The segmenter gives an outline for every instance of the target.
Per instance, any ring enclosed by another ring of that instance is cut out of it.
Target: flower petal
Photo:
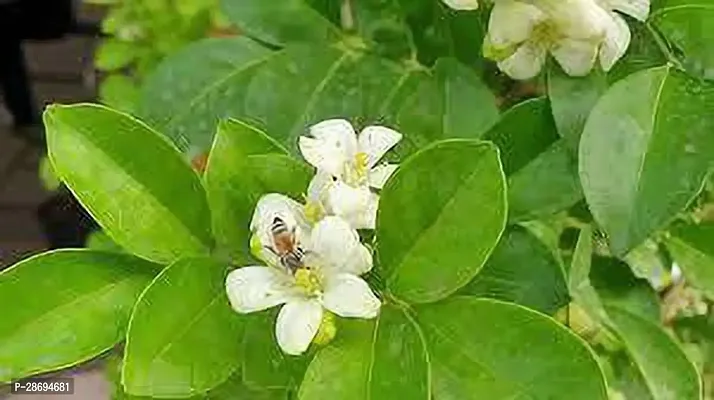
[[[316,334],[322,321],[323,309],[321,304],[316,299],[300,299],[286,304],[281,310],[277,318],[276,325],[276,337],[279,345],[284,352],[291,355],[300,355],[306,351]]]
[[[570,39],[591,40],[596,40],[601,39],[604,33],[606,23],[608,18],[606,10],[600,6],[593,0],[542,0],[536,2],[556,28],[558,33],[565,37]]]
[[[274,247],[273,239],[271,231],[271,227],[275,218],[283,219],[289,230],[294,229],[297,243],[301,243],[303,238],[309,237],[310,227],[304,214],[302,205],[294,200],[281,194],[271,193],[260,198],[256,206],[250,226],[250,229],[256,233],[261,244],[266,247]]]
[[[276,268],[257,266],[248,266],[230,272],[226,279],[226,290],[231,305],[238,313],[249,313],[264,310],[300,297],[300,293],[287,274]]]
[[[477,0],[443,0],[446,5],[455,10],[474,10],[478,9],[479,4]]]
[[[397,131],[381,126],[369,126],[361,131],[358,138],[358,143],[359,151],[364,152],[368,157],[367,167],[371,168],[392,148],[402,139],[403,135]]]
[[[612,13],[612,21],[608,27],[605,39],[601,46],[599,51],[600,63],[604,71],[609,71],[614,65],[626,52],[631,40],[631,35],[629,27],[624,19],[615,13]]]
[[[376,221],[376,217],[378,202],[378,196],[370,190],[368,186],[362,186],[355,188],[338,180],[329,190],[328,195],[328,203],[329,207],[335,215],[339,216],[348,221],[354,229],[374,229]]]
[[[386,182],[396,170],[399,166],[395,164],[383,164],[375,167],[369,172],[368,181],[369,186],[378,189],[382,189]]]
[[[590,41],[569,39],[565,39],[560,41],[556,47],[551,49],[551,52],[566,73],[571,76],[585,76],[591,71],[598,53],[598,45]]]
[[[307,191],[307,197],[308,201],[323,203],[327,202],[329,188],[333,186],[334,180],[332,175],[324,171],[318,170],[310,182]]]
[[[532,5],[517,1],[509,0],[504,0],[495,2],[490,18],[487,37],[490,45],[497,49],[507,48],[527,41],[531,35],[535,26],[539,23],[545,20],[546,16],[539,8]]]
[[[523,80],[530,79],[539,74],[545,61],[546,55],[545,49],[536,44],[526,42],[516,50],[514,54],[506,59],[498,63],[499,69],[514,79],[519,80]]]
[[[377,316],[381,304],[380,300],[376,297],[365,281],[355,275],[344,273],[329,277],[326,281],[323,302],[324,307],[330,311],[342,317],[351,318],[373,318]]]
[[[356,133],[351,125],[348,121],[341,119],[330,119],[312,126],[309,130],[312,137],[301,136],[299,139],[299,147],[304,158],[309,163],[319,170],[323,170],[335,176],[340,176],[343,172],[345,163],[353,159],[357,151],[357,146]]]
[[[372,256],[368,249],[361,244],[358,234],[343,218],[332,216],[328,216],[316,224],[311,237],[312,251],[316,253],[325,264],[325,271],[326,275],[342,272],[346,272],[358,275],[369,271],[372,267]]]

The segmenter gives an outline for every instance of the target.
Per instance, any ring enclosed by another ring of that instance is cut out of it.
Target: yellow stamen
[[[304,207],[304,213],[308,222],[311,224],[314,224],[321,220],[325,215],[325,211],[320,203],[315,201],[308,201]]]
[[[322,320],[317,332],[312,342],[319,345],[326,345],[332,341],[336,335],[337,329],[335,315],[324,309]]]
[[[367,154],[363,152],[358,152],[355,156],[354,162],[355,166],[355,171],[358,179],[366,178],[368,171],[368,164],[369,158]]]
[[[320,291],[321,287],[321,283],[318,276],[314,272],[307,268],[300,268],[295,271],[294,275],[295,281],[297,286],[303,288],[307,293],[312,294]]]

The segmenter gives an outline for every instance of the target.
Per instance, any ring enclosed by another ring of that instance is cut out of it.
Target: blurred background
[[[0,271],[21,259],[48,249],[64,247],[83,247],[96,226],[67,191],[58,184],[47,164],[41,117],[42,110],[46,104],[97,101],[130,112],[136,103],[141,82],[154,67],[170,54],[190,43],[208,36],[222,36],[236,34],[223,22],[215,0],[0,0]],[[75,377],[75,395],[56,397],[64,399],[110,399],[115,390],[102,368],[107,361],[98,361],[62,374]],[[0,399],[34,399],[33,395],[10,395],[7,388],[0,388]],[[43,395],[36,398],[50,399],[55,396]]]

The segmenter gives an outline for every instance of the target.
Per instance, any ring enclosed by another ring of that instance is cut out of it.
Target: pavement
[[[19,260],[47,249],[47,244],[36,216],[37,206],[53,194],[42,188],[38,173],[38,163],[44,151],[30,146],[13,135],[9,115],[0,102],[0,271]],[[92,66],[92,59],[97,39],[85,37],[70,36],[65,39],[42,43],[27,43],[25,49],[37,101],[43,105],[54,103],[71,103],[92,100],[95,96],[94,72]],[[0,399],[9,400],[102,400],[110,398],[109,383],[105,380],[101,362],[95,362],[59,374],[59,376],[69,376],[75,378],[75,395],[10,395],[7,387],[0,387]]]

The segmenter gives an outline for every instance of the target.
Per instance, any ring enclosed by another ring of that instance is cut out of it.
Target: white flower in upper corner
[[[321,205],[323,213],[336,215],[346,219],[355,229],[374,229],[379,197],[369,188],[380,189],[397,168],[396,164],[378,163],[381,158],[402,139],[402,135],[394,130],[380,126],[370,126],[364,129],[357,135],[351,124],[344,119],[330,119],[312,126],[309,131],[311,136],[300,136],[299,147],[305,159],[316,168],[317,172],[308,189],[308,198],[309,206]]]
[[[368,286],[359,276],[372,269],[372,257],[370,251],[360,243],[358,234],[346,221],[334,216],[324,218],[311,229],[301,212],[300,204],[282,195],[268,194],[259,201],[251,224],[266,266],[247,266],[230,272],[226,281],[226,289],[231,306],[239,313],[251,313],[284,304],[277,318],[275,332],[279,346],[286,354],[297,355],[303,353],[315,339],[323,322],[330,320],[331,313],[348,318],[372,318],[377,317],[381,303]],[[297,258],[285,257],[289,252]]]
[[[500,0],[495,2],[490,18],[488,30],[483,47],[485,56],[498,62],[499,68],[514,79],[530,79],[538,74],[545,62],[548,53],[552,54],[568,75],[577,76],[587,75],[592,68],[597,57],[599,48],[605,37],[606,29],[611,18],[604,9],[596,4],[594,0]]]
[[[444,3],[449,7],[455,10],[474,10],[478,9],[479,5],[479,0],[443,0]]]
[[[628,48],[631,40],[631,33],[628,25],[624,18],[615,11],[618,11],[631,16],[636,19],[643,22],[648,18],[650,7],[650,0],[595,0],[599,5],[609,13],[610,18],[607,22],[604,40],[599,51],[599,59],[603,70],[609,71],[620,58],[624,55]]]

